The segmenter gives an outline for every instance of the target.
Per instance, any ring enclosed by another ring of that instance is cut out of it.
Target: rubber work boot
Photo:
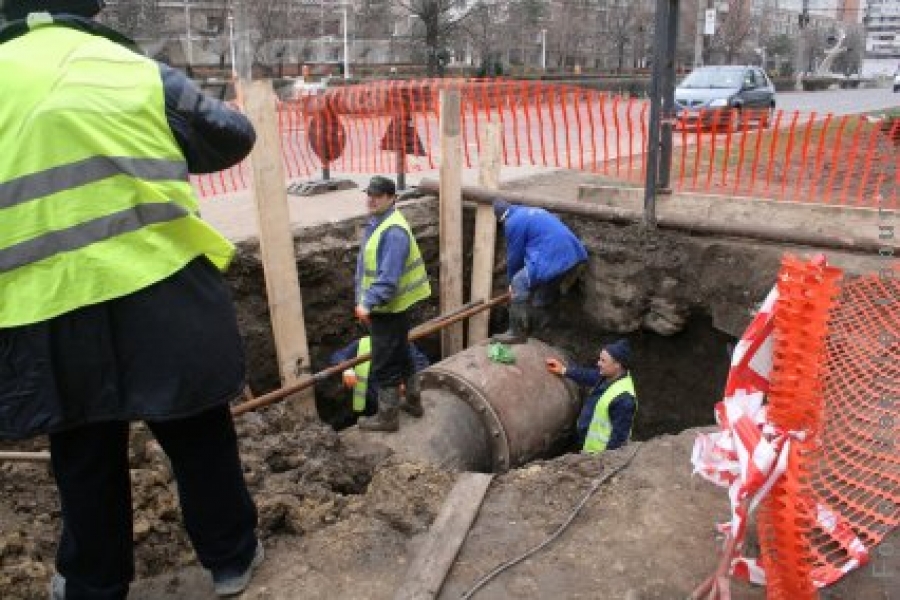
[[[399,386],[389,387],[381,388],[378,393],[378,411],[375,416],[362,418],[358,422],[360,430],[367,431],[397,432],[399,428]]]
[[[512,303],[509,309],[509,328],[506,332],[493,336],[493,341],[508,345],[523,344],[527,342],[528,330],[528,306],[524,303]]]
[[[414,375],[406,381],[406,393],[400,404],[401,409],[413,417],[418,418],[422,418],[424,411],[421,401],[421,390],[418,376]]]
[[[251,562],[244,570],[239,572],[229,571],[217,573],[213,573],[213,582],[216,595],[220,597],[225,597],[234,596],[242,593],[248,586],[252,577],[253,572],[262,562],[264,558],[264,550],[262,544],[258,541],[254,556]]]

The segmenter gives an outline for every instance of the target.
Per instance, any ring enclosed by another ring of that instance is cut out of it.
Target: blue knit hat
[[[493,210],[498,222],[503,222],[511,205],[507,202],[499,199],[493,200]]]
[[[627,339],[622,338],[605,346],[604,350],[625,369],[629,369],[631,365],[631,357],[632,353],[630,344]]]

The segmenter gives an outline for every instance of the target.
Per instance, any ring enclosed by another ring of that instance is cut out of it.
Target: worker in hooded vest
[[[356,275],[356,318],[370,329],[372,359],[368,382],[377,386],[377,413],[372,417],[365,417],[359,420],[360,429],[368,431],[397,431],[399,427],[400,385],[414,373],[408,350],[408,337],[410,325],[409,311],[416,304],[430,297],[431,289],[423,258],[416,240],[407,221],[396,207],[396,188],[394,182],[386,177],[374,176],[366,188],[367,208],[371,218],[365,231],[358,257]],[[411,395],[404,400],[405,409],[414,416],[421,416],[423,412],[418,395]]]
[[[351,404],[353,413],[363,416],[374,416],[378,411],[377,395],[378,391],[377,385],[371,384],[369,379],[371,367],[371,361],[366,361],[351,368],[345,369],[342,375],[343,386],[352,391],[352,400]],[[364,336],[332,354],[329,363],[333,366],[356,358],[371,353],[371,336]],[[429,366],[429,360],[415,344],[409,343],[408,350],[415,374]],[[418,378],[414,375],[404,382],[404,393],[405,397],[412,395],[417,396],[419,392]],[[415,398],[408,402],[402,402],[400,407],[417,414],[421,409],[421,403]]]
[[[503,228],[506,245],[507,270],[511,295],[509,311],[509,327],[507,331],[494,336],[493,340],[506,344],[525,344],[529,335],[547,330],[554,316],[553,305],[557,303],[562,293],[574,284],[588,259],[586,248],[573,232],[558,218],[544,209],[510,204],[498,199],[493,202],[494,215]]]
[[[604,347],[600,354],[596,369],[567,365],[556,359],[547,359],[547,368],[551,373],[568,378],[582,386],[591,389],[583,406],[576,427],[579,445],[584,453],[597,453],[618,448],[626,444],[630,439],[637,407],[637,398],[633,380],[630,373],[631,360],[631,348],[627,340],[621,339]]]
[[[128,446],[130,421],[144,420],[171,461],[186,529],[201,564],[211,572],[216,593],[223,596],[241,593],[264,554],[256,534],[257,512],[244,480],[229,402],[241,396],[245,378],[244,354],[230,293],[221,273],[231,261],[235,247],[198,217],[198,203],[187,174],[218,171],[240,162],[251,150],[256,136],[246,117],[204,94],[183,74],[142,55],[131,40],[91,19],[103,8],[103,0],[0,0],[5,25],[0,32],[0,241],[0,439],[21,439],[48,434],[54,476],[60,497],[62,528],[50,590],[51,599],[125,600],[134,575],[131,495]]]

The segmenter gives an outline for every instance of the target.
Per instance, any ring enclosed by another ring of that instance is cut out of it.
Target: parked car
[[[729,66],[702,66],[691,72],[675,89],[675,101],[677,113],[676,127],[681,128],[710,128],[714,126],[719,130],[724,130],[728,127],[741,128],[744,124],[755,121],[762,127],[768,127],[776,106],[775,87],[766,73],[760,68],[752,66]]]
[[[893,83],[893,92],[895,93],[900,92],[900,69],[898,69],[894,76]]]

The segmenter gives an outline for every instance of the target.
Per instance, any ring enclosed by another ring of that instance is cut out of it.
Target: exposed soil
[[[456,598],[481,575],[552,533],[595,479],[640,445],[635,461],[598,491],[569,529],[554,545],[494,581],[477,598],[682,598],[714,569],[716,548],[713,524],[728,518],[726,493],[690,476],[689,457],[694,433],[656,439],[599,457],[568,455],[497,477],[441,596]],[[636,347],[636,372],[641,403],[635,434],[637,440],[712,422],[712,407],[723,387],[730,345],[774,280],[783,249],[740,241],[700,238],[565,218],[590,248],[591,263],[581,283],[564,299],[556,322],[544,337],[582,362],[591,362],[604,341],[626,334]],[[260,530],[269,555],[245,597],[264,599],[327,598],[391,598],[406,569],[409,553],[417,547],[453,484],[454,474],[345,448],[333,428],[318,421],[295,422],[281,407],[242,417],[238,424],[247,478],[260,510]],[[197,564],[182,528],[171,476],[156,444],[136,426],[132,448],[138,581],[130,597],[142,600],[212,598],[211,584]],[[56,492],[46,465],[0,463],[0,599],[45,598],[60,524]],[[351,322],[353,261],[358,247],[358,220],[297,231],[297,249],[313,371],[326,366],[329,354],[360,333]],[[242,243],[240,258],[230,275],[249,356],[251,385],[257,393],[277,387],[278,381],[257,245]],[[854,575],[836,598],[885,600],[900,591],[900,551],[879,556],[887,576]],[[404,209],[415,230],[434,282],[438,273],[436,204],[425,200]],[[586,175],[558,173],[508,187],[571,198]],[[316,388],[320,414],[338,427],[349,422],[338,384],[327,382]],[[763,598],[762,590],[737,585],[734,598]],[[417,322],[437,314],[435,303],[422,307]],[[491,320],[495,331],[504,325],[504,311],[497,310]],[[504,290],[504,265],[498,260],[497,292]],[[432,358],[437,356],[435,339],[422,344]],[[14,449],[40,449],[44,441],[39,440]]]

